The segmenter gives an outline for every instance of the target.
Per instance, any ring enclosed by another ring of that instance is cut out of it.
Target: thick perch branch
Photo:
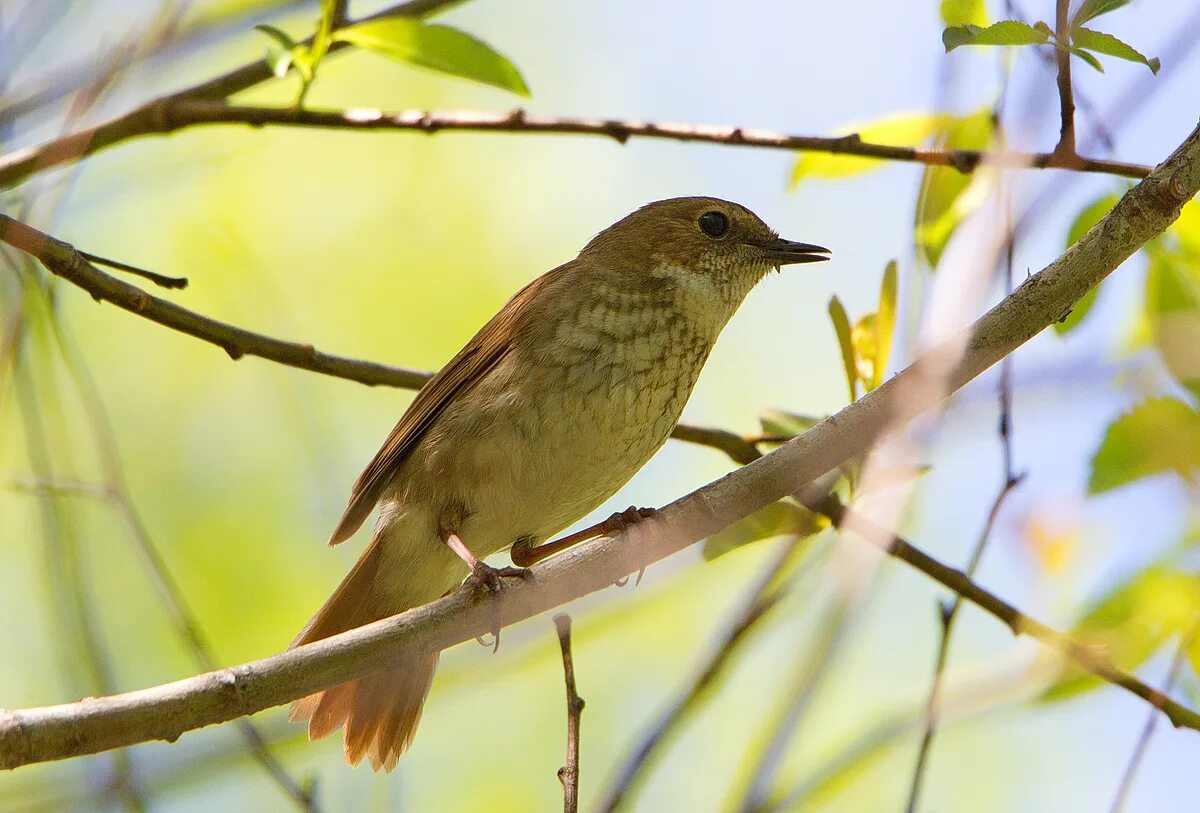
[[[882,431],[933,407],[945,393],[957,390],[1055,321],[1148,240],[1165,230],[1200,187],[1200,131],[1198,127],[1164,163],[1124,196],[1108,215],[1065,253],[982,316],[966,334],[921,356],[913,365],[838,414],[758,460],[664,507],[654,516],[618,535],[595,539],[533,568],[534,580],[512,584],[493,600],[462,591],[382,621],[257,661],[148,689],[55,706],[0,713],[0,767],[6,768],[101,751],[155,739],[173,740],[186,731],[253,713],[390,666],[397,652],[443,649],[490,631],[496,618],[507,625],[569,602],[679,551],[802,487],[851,457],[868,451]],[[1112,665],[1103,655],[1035,621],[892,534],[850,517],[844,527],[868,537],[1006,623],[1015,633],[1026,634],[1057,649],[1087,669],[1162,709],[1175,725],[1200,729],[1200,716]],[[925,386],[931,378],[942,386]]]
[[[1141,165],[1062,154],[926,149],[863,142],[857,134],[835,137],[791,135],[762,130],[720,125],[693,125],[608,119],[537,116],[518,110],[507,113],[408,110],[392,112],[370,109],[323,111],[291,108],[239,107],[191,96],[165,98],[140,108],[138,118],[124,117],[93,128],[94,132],[76,134],[0,157],[0,189],[15,185],[33,172],[71,160],[132,137],[151,134],[166,134],[198,125],[229,124],[291,126],[354,130],[383,130],[433,133],[449,130],[488,132],[599,135],[624,143],[631,138],[649,138],[795,151],[811,151],[951,167],[969,173],[981,164],[1013,168],[1059,168],[1137,178],[1145,177],[1151,168]],[[63,151],[58,141],[83,139],[71,154]]]

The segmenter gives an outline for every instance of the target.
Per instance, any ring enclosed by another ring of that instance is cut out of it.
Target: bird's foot
[[[498,568],[493,567],[477,559],[466,581],[468,588],[474,592],[485,592],[495,599],[504,588],[503,578],[533,579],[533,573],[527,568],[506,566]],[[493,600],[491,616],[490,642],[483,636],[479,636],[475,639],[482,645],[491,648],[494,654],[498,650],[500,639],[500,619]]]

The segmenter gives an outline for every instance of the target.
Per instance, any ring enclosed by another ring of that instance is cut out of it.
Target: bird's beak
[[[767,242],[750,244],[761,251],[766,258],[776,265],[780,265],[807,263],[829,260],[831,253],[829,249],[816,245],[792,241],[781,238],[777,238]]]

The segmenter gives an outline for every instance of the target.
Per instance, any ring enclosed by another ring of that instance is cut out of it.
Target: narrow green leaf
[[[951,167],[930,166],[923,169],[914,226],[915,236],[919,257],[932,268],[936,268],[946,246],[961,222],[981,205],[986,196],[988,183],[984,176],[976,174],[966,175]],[[966,116],[949,118],[934,142],[938,148],[984,150],[990,146],[995,133],[991,108],[982,108]]]
[[[889,361],[896,316],[896,311],[898,264],[896,260],[890,260],[886,266],[882,277],[878,309],[874,325],[876,334],[875,340],[876,350],[875,362],[871,384],[872,390],[881,385]]]
[[[268,36],[284,49],[288,51],[296,47],[296,42],[287,34],[277,27],[265,24],[259,24],[254,26],[255,29]]]
[[[529,97],[529,90],[521,74],[511,61],[484,42],[460,30],[443,25],[425,24],[418,20],[395,17],[356,25],[336,32],[333,37],[387,57],[458,77],[475,81]]]
[[[1105,73],[1103,66],[1094,55],[1076,46],[1072,46],[1068,51],[1078,57],[1098,72]]]
[[[1145,65],[1156,75],[1162,66],[1158,58],[1148,58],[1126,43],[1111,34],[1081,27],[1072,29],[1072,42],[1077,47],[1104,54],[1128,61]]]
[[[828,525],[826,520],[791,502],[780,501],[772,504],[720,531],[707,539],[703,547],[702,556],[709,561],[753,542],[773,537],[789,535],[810,536]]]
[[[1150,475],[1171,472],[1194,483],[1200,470],[1200,416],[1184,402],[1174,398],[1164,397],[1143,402],[1111,423],[1091,462],[1091,474],[1088,489],[1090,494],[1102,493]]]
[[[1128,4],[1131,0],[1084,0],[1069,23],[1072,27],[1079,26],[1094,18],[1115,10]]]
[[[978,27],[987,26],[986,3],[982,0],[942,0],[940,7],[940,17],[945,26],[950,27],[972,25]]]
[[[919,112],[891,114],[874,121],[842,128],[842,135],[857,134],[862,141],[902,146],[919,146],[940,132],[955,117],[945,114]],[[836,179],[861,174],[881,166],[886,162],[879,159],[848,155],[805,153],[796,160],[790,179],[790,184],[795,185],[807,178]]]
[[[1069,228],[1064,247],[1068,248],[1073,245],[1111,210],[1120,198],[1114,194],[1106,194],[1084,208],[1076,217]],[[1063,319],[1053,325],[1053,329],[1058,335],[1062,335],[1074,329],[1089,312],[1098,295],[1099,285],[1087,292]]]
[[[851,338],[851,329],[846,311],[836,295],[829,300],[828,309],[838,341],[848,385],[851,403],[857,399],[857,366],[855,353]]]
[[[1049,38],[1045,30],[1014,20],[1004,20],[983,28],[973,25],[949,26],[943,32],[942,38],[946,53],[967,45],[1020,46],[1046,43]]]

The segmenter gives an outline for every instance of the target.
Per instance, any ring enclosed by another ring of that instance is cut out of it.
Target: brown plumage
[[[293,647],[312,642],[436,599],[462,582],[463,564],[446,543],[458,540],[480,559],[515,543],[538,544],[596,508],[634,474],[666,440],[719,333],[749,290],[774,266],[827,259],[825,248],[782,240],[747,208],[713,198],[677,198],[647,205],[597,235],[576,258],[527,284],[420,391],[355,485],[348,505],[329,541],[333,546],[352,536],[377,504],[382,506],[373,539],[348,576],[295,640]],[[308,721],[310,738],[320,738],[343,726],[346,758],[353,765],[366,756],[375,768],[391,769],[412,740],[437,663],[437,654],[401,654],[395,667],[305,698],[293,705],[291,719]],[[470,561],[476,575],[486,576],[487,565]]]

